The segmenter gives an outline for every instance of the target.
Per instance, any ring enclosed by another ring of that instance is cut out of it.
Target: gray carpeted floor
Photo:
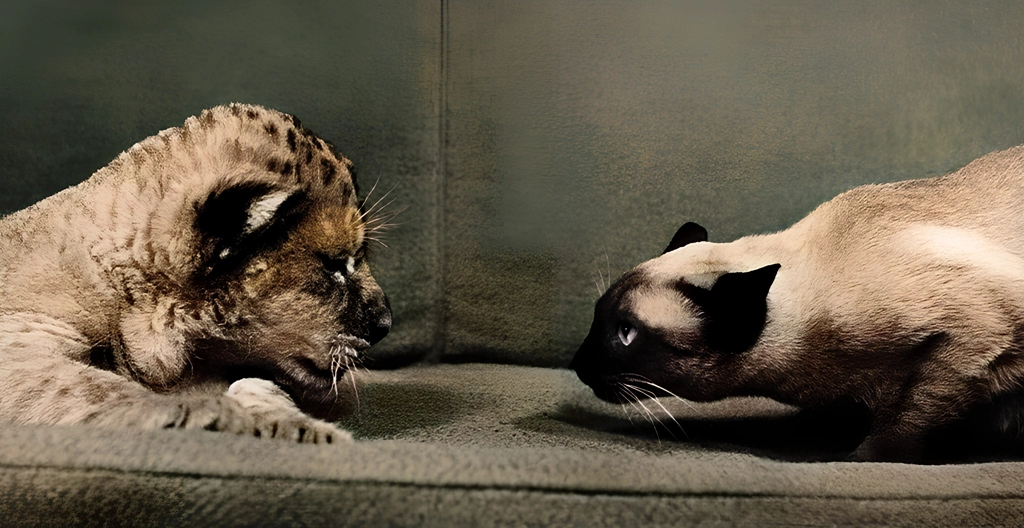
[[[677,417],[684,432],[658,409],[667,425],[655,427],[636,412],[596,401],[570,371],[467,363],[364,373],[358,408],[344,423],[361,440],[346,446],[299,446],[214,433],[159,432],[133,433],[87,428],[22,427],[5,429],[0,438],[0,523],[7,524],[166,525],[517,525],[838,525],[1019,525],[1024,523],[1024,464],[1011,462],[927,466],[795,461],[840,459],[854,432],[824,418],[803,422],[792,410],[767,401],[745,400],[692,406],[666,400],[661,402]]]

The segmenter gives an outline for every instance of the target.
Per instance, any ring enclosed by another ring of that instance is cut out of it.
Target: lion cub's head
[[[391,327],[391,312],[385,295],[372,276],[366,260],[369,235],[366,214],[359,201],[350,161],[334,153],[332,147],[303,127],[294,117],[256,106],[234,104],[203,112],[180,128],[167,130],[127,151],[121,165],[135,165],[143,203],[151,192],[159,196],[148,212],[149,223],[138,236],[145,252],[136,251],[142,277],[126,288],[129,306],[119,322],[132,373],[153,385],[167,385],[200,367],[229,377],[254,376],[274,380],[301,403],[315,404],[330,398],[336,382],[359,352],[382,339]]]

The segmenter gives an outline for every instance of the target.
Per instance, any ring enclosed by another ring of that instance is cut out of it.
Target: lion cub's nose
[[[384,318],[382,318],[375,324],[370,327],[368,341],[371,345],[378,342],[388,335],[391,327],[391,316],[389,312]]]
[[[385,295],[381,308],[381,311],[375,314],[368,326],[368,332],[367,341],[372,345],[378,342],[388,335],[392,324],[392,314],[389,303]]]

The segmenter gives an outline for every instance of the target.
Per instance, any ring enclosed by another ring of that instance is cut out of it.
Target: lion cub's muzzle
[[[366,327],[364,339],[372,346],[388,335],[392,324],[392,314],[389,302],[387,296],[381,292],[378,302],[374,303],[368,308],[366,316]]]

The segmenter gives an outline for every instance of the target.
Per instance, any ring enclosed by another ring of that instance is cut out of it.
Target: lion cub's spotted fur
[[[346,439],[348,434],[299,410],[329,418],[337,396],[337,381],[355,355],[387,334],[391,320],[387,300],[365,264],[366,228],[349,162],[291,116],[256,106],[234,104],[208,110],[137,144],[83,183],[0,220],[0,418],[11,422],[60,424],[87,423],[140,428],[204,428],[312,442]]]

